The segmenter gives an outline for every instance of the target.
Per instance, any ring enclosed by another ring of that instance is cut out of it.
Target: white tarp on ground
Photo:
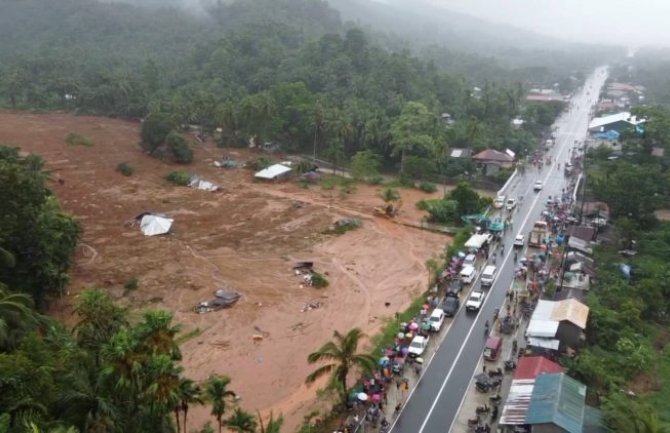
[[[169,232],[174,219],[156,215],[147,214],[142,217],[140,224],[140,227],[143,234],[147,236],[152,236],[164,234]]]
[[[190,187],[195,188],[201,190],[213,192],[218,190],[219,189],[218,185],[215,184],[211,182],[200,179],[197,177],[193,177],[190,182]]]
[[[291,171],[291,168],[281,164],[275,164],[260,171],[255,174],[256,179],[257,178],[270,180],[276,178]]]

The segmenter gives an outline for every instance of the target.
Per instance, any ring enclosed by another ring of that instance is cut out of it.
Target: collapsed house
[[[193,188],[206,191],[215,192],[219,190],[219,186],[211,182],[202,179],[196,176],[193,176],[190,181],[189,184],[190,187]]]
[[[141,214],[136,217],[136,221],[139,221],[140,229],[145,236],[153,236],[165,234],[170,232],[174,219],[170,218],[163,214],[156,214],[147,212]]]

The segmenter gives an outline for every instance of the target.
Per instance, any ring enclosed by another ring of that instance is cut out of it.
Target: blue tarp
[[[616,141],[619,139],[620,135],[619,131],[613,130],[609,130],[605,132],[594,133],[593,136],[594,138],[599,139],[611,141]]]

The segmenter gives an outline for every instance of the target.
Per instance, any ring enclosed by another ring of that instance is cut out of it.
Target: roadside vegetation
[[[637,114],[648,119],[642,134],[632,132],[626,135],[621,154],[615,155],[605,147],[590,151],[587,158],[587,194],[600,201],[607,203],[614,226],[595,253],[597,280],[586,301],[591,309],[587,334],[588,346],[573,360],[567,361],[572,374],[589,386],[588,400],[603,407],[610,427],[615,431],[669,431],[670,421],[667,398],[670,393],[670,340],[668,314],[670,310],[670,289],[667,264],[670,259],[670,223],[658,220],[653,212],[670,207],[670,183],[668,157],[651,156],[652,147],[662,147],[668,156],[670,136],[670,114],[665,108],[636,108]],[[640,429],[643,425],[655,426],[652,430]]]

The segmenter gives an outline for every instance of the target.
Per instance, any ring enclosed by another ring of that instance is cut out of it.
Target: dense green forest
[[[219,3],[210,7],[205,17],[189,15],[177,9],[147,9],[120,3],[100,3],[90,0],[27,0],[19,2],[5,1],[0,19],[0,102],[7,107],[23,109],[64,109],[83,113],[140,118],[153,114],[169,115],[177,125],[198,124],[208,133],[220,127],[223,145],[274,142],[289,151],[315,152],[321,157],[341,164],[359,151],[370,150],[380,156],[385,166],[399,168],[401,154],[421,158],[446,154],[447,147],[510,148],[518,153],[533,147],[547,124],[546,107],[527,107],[522,104],[525,88],[544,79],[559,79],[553,75],[546,77],[546,67],[526,68],[516,81],[492,60],[436,48],[419,58],[409,50],[396,51],[383,47],[375,37],[357,28],[342,23],[338,13],[321,0],[265,0]],[[431,140],[413,144],[391,133],[410,116],[419,116],[423,134]],[[562,87],[568,90],[582,80],[585,63],[563,74]],[[520,114],[529,120],[520,130],[511,127],[510,120]],[[449,113],[454,123],[448,130],[442,122],[442,113]],[[482,92],[472,92],[476,84]],[[548,108],[555,115],[560,110]]]
[[[591,309],[587,334],[588,348],[580,352],[576,359],[567,361],[573,374],[589,386],[589,399],[594,403],[602,404],[612,431],[668,431],[670,418],[667,402],[670,397],[670,339],[668,335],[668,311],[670,307],[670,286],[668,282],[668,262],[670,258],[670,223],[658,221],[654,212],[659,209],[667,209],[670,204],[670,180],[669,163],[670,111],[657,107],[634,108],[635,114],[648,119],[642,135],[631,133],[624,135],[621,155],[614,155],[608,147],[596,148],[589,152],[586,160],[588,197],[607,203],[614,226],[610,232],[600,236],[605,240],[596,251],[597,280],[586,301]],[[665,148],[665,157],[652,156],[653,147]],[[630,266],[631,271],[628,275],[621,270],[623,265]],[[632,249],[635,255],[620,253]],[[639,430],[643,422],[648,425],[647,429]]]

